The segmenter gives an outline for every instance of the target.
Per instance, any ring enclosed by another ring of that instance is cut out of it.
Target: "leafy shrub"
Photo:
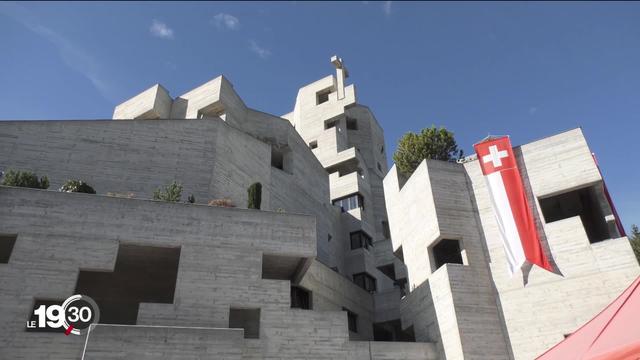
[[[83,181],[79,180],[69,180],[63,184],[59,191],[64,192],[72,192],[92,194],[96,194],[96,191],[89,185]]]
[[[257,182],[249,186],[248,191],[248,208],[251,209],[260,209],[261,203],[261,193],[262,187],[261,183]]]
[[[640,263],[640,230],[637,225],[633,224],[631,230],[632,230],[630,236],[628,236],[630,243],[631,241],[631,246],[634,252],[639,263]]]
[[[209,207],[210,206],[225,207],[235,207],[235,206],[230,199],[213,199],[208,202]]]
[[[393,156],[394,161],[398,170],[405,176],[410,176],[424,159],[430,159],[446,161],[451,161],[462,158],[463,152],[457,145],[453,133],[442,127],[438,129],[434,125],[430,128],[423,128],[420,133],[407,132],[400,140],[397,148]]]
[[[153,198],[155,200],[159,200],[171,202],[176,202],[180,201],[183,187],[180,183],[174,181],[168,185],[163,188],[159,188],[154,191]]]
[[[47,189],[49,186],[49,182],[48,177],[44,176],[38,179],[37,175],[31,172],[27,171],[22,171],[8,170],[4,175],[2,185],[9,186],[32,188],[41,189]]]

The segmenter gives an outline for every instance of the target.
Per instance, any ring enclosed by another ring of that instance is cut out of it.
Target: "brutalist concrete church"
[[[513,148],[544,248],[559,273],[551,273],[535,267],[510,277],[485,182],[477,160],[471,157],[457,163],[425,160],[408,179],[388,167],[383,130],[368,107],[357,102],[355,85],[347,85],[348,72],[340,57],[330,59],[337,72],[300,88],[292,112],[279,116],[248,108],[226,77],[218,77],[176,98],[157,84],[115,107],[112,120],[70,121],[0,121],[0,170],[27,170],[49,177],[51,190],[0,186],[0,358],[25,359],[441,359],[532,359],[572,333],[618,296],[640,273],[640,269],[626,237],[618,231],[616,214],[606,196],[602,178],[580,128]],[[101,321],[81,337],[24,329],[36,304],[64,300],[75,293],[93,297],[101,309]],[[154,189],[177,180],[196,202],[151,201]],[[56,192],[67,179],[81,179],[92,185],[98,194]],[[257,182],[262,185],[261,209],[247,209],[248,187]]]

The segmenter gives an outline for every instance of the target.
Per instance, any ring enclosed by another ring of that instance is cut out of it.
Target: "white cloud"
[[[225,28],[231,30],[237,30],[240,25],[239,19],[232,15],[224,13],[220,13],[215,15],[213,19],[213,23],[220,29],[224,29]]]
[[[0,13],[5,15],[20,23],[32,32],[50,42],[57,50],[60,57],[68,67],[84,76],[96,89],[104,98],[114,103],[119,96],[115,86],[111,81],[109,76],[105,74],[104,68],[99,61],[69,39],[52,29],[40,24],[43,22],[34,16],[26,9],[16,4],[6,3],[0,3]]]
[[[152,22],[152,24],[149,29],[150,33],[154,36],[164,39],[173,39],[174,37],[174,33],[173,29],[169,28],[166,24],[155,19]]]
[[[257,54],[260,58],[265,59],[271,56],[271,51],[258,45],[254,40],[250,40],[250,45],[249,49],[253,52]]]
[[[383,4],[383,10],[384,12],[388,17],[391,13],[392,1],[385,1]]]

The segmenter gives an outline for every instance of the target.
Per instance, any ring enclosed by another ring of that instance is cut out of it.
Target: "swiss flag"
[[[510,274],[522,268],[526,261],[552,272],[552,267],[542,249],[539,236],[520,175],[509,138],[505,136],[484,141],[474,146],[481,168],[487,182],[494,211],[508,261]]]

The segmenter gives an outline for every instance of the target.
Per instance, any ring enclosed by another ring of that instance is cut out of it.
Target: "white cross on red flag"
[[[474,145],[475,150],[483,173],[486,179],[492,204],[508,261],[510,276],[527,262],[537,265],[551,272],[552,267],[543,251],[534,219],[526,195],[509,138],[505,136],[498,138],[494,138]]]

